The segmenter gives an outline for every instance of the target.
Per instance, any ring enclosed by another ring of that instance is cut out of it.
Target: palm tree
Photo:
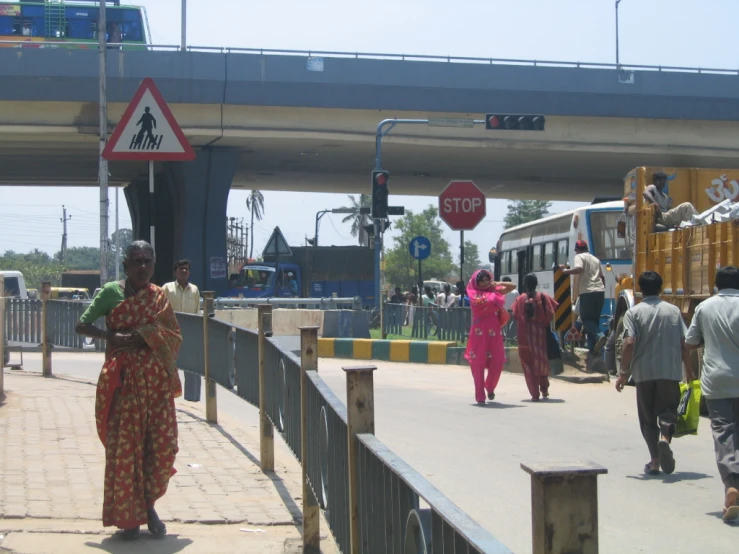
[[[247,210],[251,212],[250,235],[251,239],[250,252],[249,257],[253,259],[254,237],[254,223],[255,217],[258,221],[262,220],[264,212],[264,196],[259,190],[252,190],[249,194],[246,200],[246,204]]]
[[[351,228],[350,232],[352,236],[358,237],[359,246],[369,246],[369,236],[364,227],[372,222],[370,215],[359,212],[361,208],[371,208],[371,196],[366,194],[360,194],[359,199],[353,195],[348,195],[352,204],[351,206],[344,206],[342,207],[354,210],[342,220],[343,224],[351,221]]]

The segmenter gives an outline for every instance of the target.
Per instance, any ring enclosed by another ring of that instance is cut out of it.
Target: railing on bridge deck
[[[457,56],[447,56],[416,54],[405,54],[283,49],[201,46],[187,46],[187,52],[242,53],[246,54],[294,56],[392,60],[499,65],[513,65],[543,67],[555,67],[585,69],[610,69],[624,71],[647,71],[697,73],[739,75],[739,69],[723,68],[712,68],[634,64],[618,64],[602,62],[590,62],[504,58]],[[90,43],[69,41],[54,41],[34,42],[15,40],[0,41],[0,47],[44,49],[48,48],[52,49],[65,48],[90,50]],[[154,44],[108,43],[108,47],[113,51],[117,49],[124,51],[140,51],[146,49],[153,51],[181,51],[181,45],[165,44]]]
[[[235,390],[237,395],[260,409],[260,461],[263,472],[274,471],[274,427],[303,466],[303,552],[320,552],[319,513],[321,509],[342,554],[374,554],[380,551],[409,554],[502,554],[511,552],[374,436],[374,391],[372,377],[374,366],[347,368],[347,406],[342,403],[318,374],[318,327],[301,327],[301,356],[281,348],[271,336],[272,306],[259,306],[258,332],[213,319],[213,293],[205,292],[205,315],[177,313],[183,339],[177,367],[205,377],[206,418],[217,424],[216,384]],[[535,554],[560,554],[566,552],[598,553],[597,496],[597,475],[606,471],[598,465],[523,466],[532,476],[533,545]],[[76,302],[77,308],[47,300],[42,303],[41,325],[55,313],[78,320],[84,305]],[[43,349],[44,376],[52,375],[51,350]]]

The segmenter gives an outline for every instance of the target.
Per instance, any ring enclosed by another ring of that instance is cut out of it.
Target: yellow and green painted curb
[[[463,357],[464,348],[457,347],[455,342],[398,340],[360,339],[326,338],[318,338],[318,356],[326,358],[340,358],[433,364],[467,364]]]

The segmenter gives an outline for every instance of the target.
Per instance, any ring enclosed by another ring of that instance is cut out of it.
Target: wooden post
[[[41,320],[42,358],[42,375],[45,377],[52,377],[52,364],[50,344],[50,338],[48,330],[48,301],[50,297],[51,289],[51,282],[44,281],[41,288],[42,308]]]
[[[318,371],[318,326],[300,327],[301,337],[301,459],[303,492],[302,496],[303,524],[303,553],[320,554],[320,508],[311,488],[308,483],[307,467],[309,438],[307,432],[308,411],[307,390],[308,371]]]
[[[4,394],[4,378],[5,356],[5,347],[4,343],[5,331],[5,299],[4,276],[0,274],[0,398],[2,398]]]
[[[203,297],[204,301],[203,306],[203,349],[205,397],[206,407],[206,420],[210,423],[217,424],[218,420],[217,407],[217,390],[215,381],[210,378],[209,369],[209,334],[208,323],[211,316],[214,312],[213,306],[215,293],[211,291],[203,291]]]
[[[375,434],[373,380],[373,373],[377,368],[373,365],[343,367],[347,377],[347,412],[348,446],[349,499],[350,533],[350,549],[348,554],[360,554],[360,549],[359,506],[358,507],[359,490],[357,460],[356,434]]]
[[[273,426],[267,415],[266,404],[266,369],[265,364],[266,342],[266,338],[272,335],[272,305],[258,305],[258,347],[259,369],[259,398],[260,420],[260,458],[262,471],[267,472],[274,472],[274,431]]]
[[[533,554],[566,554],[572,552],[583,554],[598,554],[598,521],[597,476],[608,472],[606,468],[592,462],[578,463],[571,464],[521,464],[521,468],[531,475],[532,491],[532,510]]]

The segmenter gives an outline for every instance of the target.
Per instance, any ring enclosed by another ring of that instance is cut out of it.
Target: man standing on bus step
[[[575,285],[573,289],[572,302],[576,303],[579,298],[579,314],[586,332],[589,351],[591,355],[598,356],[606,341],[606,337],[600,328],[600,320],[605,298],[605,279],[601,266],[600,260],[589,252],[589,246],[585,240],[577,240],[575,248],[574,268],[570,269],[563,265],[559,267],[565,275],[575,275]]]
[[[683,364],[685,364],[688,381],[692,379],[689,353],[685,345],[686,328],[679,308],[660,299],[663,281],[660,275],[653,271],[645,271],[639,277],[639,287],[643,295],[643,300],[624,314],[623,321],[625,332],[621,367],[615,387],[621,393],[631,374],[635,382],[639,423],[651,457],[644,469],[645,475],[658,475],[660,468],[667,474],[673,473],[676,464],[670,446],[671,440],[676,428],[678,406],[680,402],[680,382],[683,377]]]
[[[643,194],[644,200],[650,204],[655,205],[657,209],[657,222],[668,228],[672,228],[679,227],[682,221],[690,221],[694,215],[698,214],[694,206],[689,202],[682,203],[678,206],[673,208],[673,200],[664,192],[667,182],[667,175],[663,172],[655,172],[653,175],[653,183],[646,187]]]
[[[174,311],[177,312],[197,314],[200,310],[200,294],[197,286],[189,282],[191,262],[188,259],[178,260],[174,265],[174,271],[175,281],[164,284],[162,288],[166,293]],[[201,394],[201,381],[200,376],[189,372],[184,372],[185,377],[184,388],[184,399],[193,402],[199,402]]]
[[[702,302],[697,306],[686,337],[686,342],[690,350],[704,346],[701,380],[702,393],[706,400],[713,436],[717,465],[725,488],[724,521],[731,522],[739,520],[739,338],[736,333],[739,328],[739,269],[733,265],[718,270],[714,279],[718,294]]]

